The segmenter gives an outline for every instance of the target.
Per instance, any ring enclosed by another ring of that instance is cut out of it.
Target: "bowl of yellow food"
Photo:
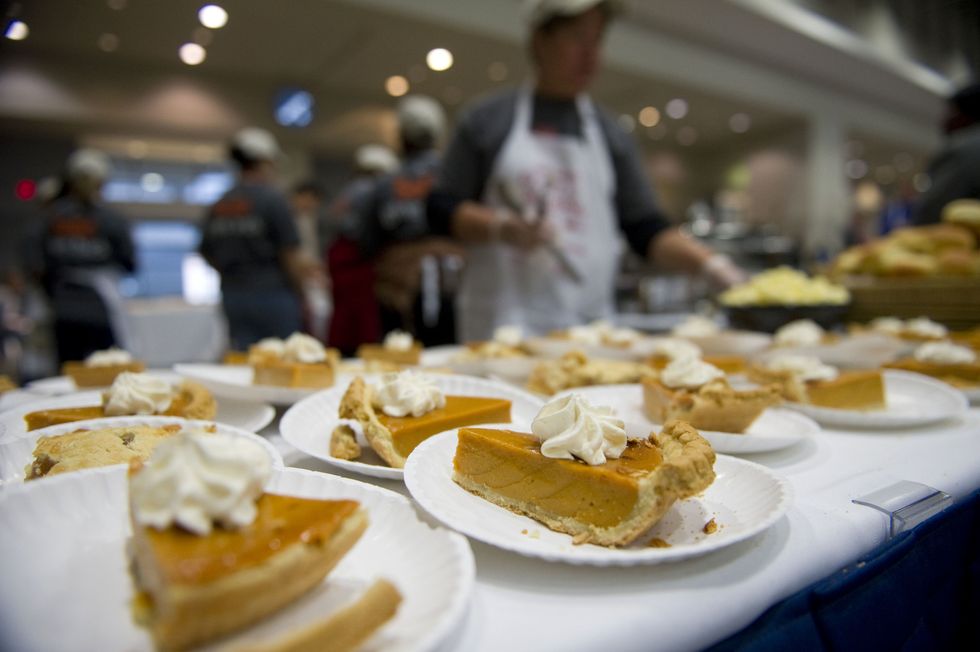
[[[778,267],[756,275],[747,282],[729,289],[719,296],[719,302],[726,312],[731,327],[772,333],[784,325],[796,320],[810,319],[828,331],[844,323],[850,306],[850,294],[844,286],[836,284],[821,276],[811,277],[803,272],[787,267]]]

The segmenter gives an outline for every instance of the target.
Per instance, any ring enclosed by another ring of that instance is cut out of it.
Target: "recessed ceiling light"
[[[507,79],[509,72],[508,67],[502,62],[492,62],[488,67],[488,76],[491,81],[497,82],[501,82]]]
[[[226,10],[219,6],[214,4],[206,4],[199,10],[198,15],[201,24],[210,29],[219,29],[226,25],[228,18],[228,14]]]
[[[388,94],[394,97],[399,97],[405,95],[409,89],[409,83],[407,79],[400,75],[395,75],[387,78],[385,82],[385,89]]]
[[[8,25],[5,31],[5,37],[8,39],[17,41],[27,39],[30,30],[25,22],[18,20],[12,20]]]
[[[748,114],[739,112],[732,115],[729,120],[729,128],[735,133],[741,134],[747,132],[751,126],[751,119]]]
[[[931,186],[931,179],[929,175],[925,173],[917,173],[913,178],[913,185],[916,191],[922,193],[928,191]]]
[[[699,135],[696,129],[690,126],[684,126],[678,130],[676,136],[677,142],[683,146],[692,146],[697,140]]]
[[[100,50],[108,53],[116,51],[118,49],[119,39],[115,34],[109,33],[104,33],[97,39],[97,44]]]
[[[628,114],[623,114],[618,117],[618,122],[622,129],[628,133],[632,133],[635,129],[636,125],[636,120],[632,115]]]
[[[684,99],[676,98],[669,101],[666,105],[665,109],[668,116],[674,119],[682,119],[688,114],[688,104]]]
[[[436,48],[429,51],[426,57],[426,63],[431,70],[439,72],[447,70],[452,67],[454,59],[452,53],[448,50],[444,48]]]
[[[206,49],[195,43],[186,43],[180,47],[179,52],[180,59],[186,64],[191,66],[198,65],[204,61],[206,57]]]
[[[164,178],[160,173],[151,172],[142,175],[140,182],[141,187],[145,192],[152,193],[158,192],[164,188]]]
[[[647,106],[639,110],[638,117],[640,124],[646,127],[654,127],[659,123],[661,118],[659,110],[652,106]]]

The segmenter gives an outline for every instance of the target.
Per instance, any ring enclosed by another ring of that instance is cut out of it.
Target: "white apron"
[[[501,242],[470,246],[457,304],[460,341],[489,340],[495,328],[502,325],[522,326],[526,334],[539,334],[610,316],[614,307],[614,284],[621,254],[613,196],[615,188],[612,163],[591,101],[583,95],[575,99],[582,120],[583,138],[565,135],[534,133],[531,129],[532,100],[530,87],[518,92],[514,123],[493,165],[481,202],[492,207],[508,207],[500,188],[508,187],[510,196],[533,213],[543,195],[546,215],[556,234],[556,243],[581,274],[581,285],[564,272],[554,256],[544,246],[529,253]]]

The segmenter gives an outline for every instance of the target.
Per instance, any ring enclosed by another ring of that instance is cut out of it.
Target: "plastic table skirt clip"
[[[922,523],[952,505],[953,499],[949,494],[924,484],[911,481],[901,481],[852,500],[856,504],[866,506],[881,512],[889,517],[889,537],[893,537]]]

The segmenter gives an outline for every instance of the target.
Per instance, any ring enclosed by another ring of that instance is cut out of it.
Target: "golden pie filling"
[[[25,426],[28,431],[34,430],[50,426],[84,420],[101,418],[107,416],[102,405],[90,406],[46,409],[28,413],[24,415]],[[189,403],[189,397],[184,391],[180,391],[173,399],[168,409],[159,415],[153,416],[183,416],[185,409]]]
[[[841,409],[864,410],[885,408],[885,390],[882,375],[878,370],[843,372],[835,379],[826,381],[811,381],[806,383],[806,391],[809,402],[816,406]]]
[[[607,460],[604,464],[592,466],[580,461],[548,458],[541,455],[539,438],[511,431],[477,428],[460,428],[458,435],[458,443],[454,461],[454,472],[506,498],[521,502],[530,502],[558,516],[568,517],[599,527],[614,527],[630,515],[640,494],[639,479],[663,463],[661,450],[632,439],[620,458]]]
[[[359,507],[359,502],[347,500],[315,500],[269,494],[263,494],[257,502],[258,515],[252,524],[237,530],[215,529],[207,536],[198,536],[176,527],[161,531],[145,527],[145,536],[157,559],[164,579],[170,584],[195,585],[209,583],[262,563],[282,549],[297,543],[327,542],[341,526]]]
[[[509,423],[511,402],[507,400],[465,396],[445,396],[445,407],[435,409],[421,416],[392,417],[377,408],[376,413],[379,422],[390,431],[396,451],[403,457],[407,457],[421,442],[437,433],[463,426],[490,423]]]

